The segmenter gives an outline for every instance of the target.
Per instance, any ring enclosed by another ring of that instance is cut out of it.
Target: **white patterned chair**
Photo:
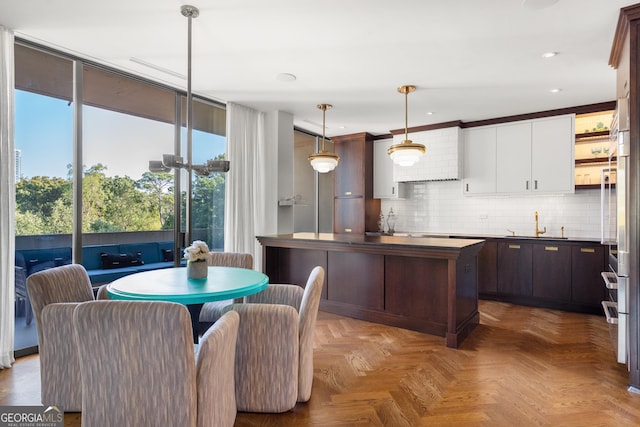
[[[323,268],[318,266],[312,270],[304,288],[294,285],[271,284],[262,292],[246,297],[243,304],[234,304],[225,308],[226,311],[233,310],[240,314],[240,326],[237,339],[235,369],[237,411],[277,413],[284,412],[293,408],[297,402],[305,402],[310,399],[313,380],[313,337],[325,273]]]
[[[224,252],[211,251],[209,254],[208,266],[220,266],[244,268],[249,269],[253,269],[253,255],[246,253]],[[223,313],[225,307],[234,303],[242,303],[242,298],[234,300],[228,300],[209,302],[204,304],[200,313],[199,321],[200,323],[200,330],[204,330],[218,320]]]
[[[41,404],[46,405],[56,405],[66,412],[77,412],[81,411],[82,393],[78,354],[73,331],[73,311],[78,303],[95,300],[89,277],[84,267],[79,264],[71,264],[52,268],[31,274],[27,279],[27,290],[32,307],[38,334],[41,387]]]
[[[184,305],[168,302],[114,301],[91,302],[78,305],[74,313],[75,334],[79,349],[83,391],[82,410],[82,426],[98,427],[106,424],[121,426],[232,426],[236,415],[233,369],[233,363],[239,319],[238,315],[224,316],[202,338],[197,359],[194,354],[190,316]]]
[[[198,427],[206,426],[217,427],[233,426],[236,418],[237,412],[235,389],[235,374],[234,370],[236,343],[240,319],[238,313],[231,311],[223,315],[206,332],[200,340],[199,349],[196,360],[197,378],[198,389],[197,393],[198,405]]]

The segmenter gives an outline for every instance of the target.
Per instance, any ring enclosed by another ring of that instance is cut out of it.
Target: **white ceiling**
[[[615,100],[615,71],[607,65],[620,8],[636,2],[628,0],[532,0],[436,0],[192,0],[201,13],[193,22],[193,93],[225,102],[234,102],[265,111],[281,110],[293,114],[296,127],[321,133],[322,113],[315,104],[329,103],[335,106],[326,113],[327,136],[364,132],[379,134],[404,127],[404,97],[395,90],[403,84],[417,85],[417,91],[409,95],[409,127],[457,120],[471,121]],[[187,19],[180,14],[181,0],[4,0],[0,2],[0,25],[14,30],[17,36],[186,90],[186,80],[131,61],[133,57],[186,76],[187,70]],[[278,73],[291,73],[298,77],[293,83],[276,80]],[[559,52],[555,58],[544,59],[540,56],[547,51]],[[558,93],[549,93],[552,88],[563,89]]]

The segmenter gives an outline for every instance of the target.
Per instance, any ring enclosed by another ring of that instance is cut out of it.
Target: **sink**
[[[539,237],[537,237],[529,235],[507,235],[503,236],[506,238],[519,239],[525,239],[546,240],[565,240],[569,239],[567,237],[551,236],[545,236],[543,235]]]

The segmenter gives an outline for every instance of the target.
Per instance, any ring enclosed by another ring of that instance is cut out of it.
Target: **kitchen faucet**
[[[539,227],[538,217],[538,213],[539,212],[535,211],[535,237],[537,238],[542,234],[546,233],[546,225],[543,230],[540,230]]]

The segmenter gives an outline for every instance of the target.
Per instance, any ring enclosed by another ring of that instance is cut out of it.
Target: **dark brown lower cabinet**
[[[569,302],[571,299],[571,246],[542,243],[533,245],[532,257],[533,259],[532,295],[536,298],[548,299],[559,302]]]
[[[506,241],[508,242],[498,242],[498,267],[497,271],[498,279],[497,283],[498,293],[502,295],[521,296],[528,297],[532,296],[532,261],[533,245],[528,243]]]
[[[497,259],[498,245],[495,240],[487,240],[478,254],[478,290],[480,294],[497,294],[498,290],[497,281],[498,281],[497,270]]]
[[[572,302],[582,304],[600,309],[601,303],[606,297],[606,289],[599,273],[606,271],[606,263],[605,248],[600,245],[581,245],[572,247],[572,259],[571,263],[572,267],[571,296]]]
[[[598,314],[602,314],[601,301],[606,298],[606,289],[600,275],[601,271],[606,271],[606,252],[603,246],[596,242],[558,241],[541,239],[537,240],[529,239],[488,239],[478,255],[478,284],[479,294],[482,298],[540,307]]]

